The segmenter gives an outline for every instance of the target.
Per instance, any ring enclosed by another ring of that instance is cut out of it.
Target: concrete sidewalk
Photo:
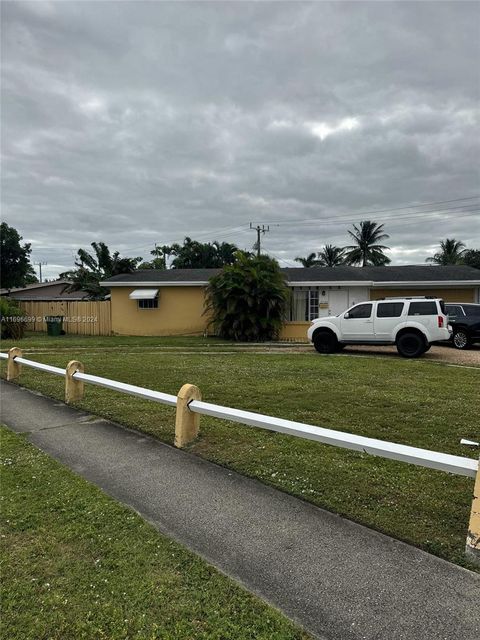
[[[160,531],[177,540],[281,610],[315,636],[326,639],[411,640],[478,640],[480,636],[480,576],[240,475],[115,424],[78,411],[55,401],[2,381],[2,422],[16,432],[25,432],[30,441],[121,502],[132,507]]]

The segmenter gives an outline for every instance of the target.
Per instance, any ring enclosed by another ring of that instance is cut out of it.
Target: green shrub
[[[244,341],[265,341],[277,338],[284,322],[289,292],[282,273],[277,262],[267,256],[251,257],[239,253],[237,263],[224,267],[219,274],[211,278],[207,287],[206,312],[212,315],[211,323],[217,334],[223,338]]]
[[[25,330],[25,322],[19,319],[25,315],[23,311],[17,306],[15,301],[5,297],[0,297],[1,338],[4,339],[16,339],[15,340],[23,338]]]

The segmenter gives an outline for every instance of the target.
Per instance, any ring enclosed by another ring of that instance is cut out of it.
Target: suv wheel
[[[419,333],[411,332],[404,332],[397,340],[396,344],[398,353],[405,358],[413,358],[421,356],[426,351],[426,343],[424,338]]]
[[[313,337],[313,343],[316,351],[322,354],[330,354],[336,352],[338,349],[338,342],[336,336],[330,331],[316,331]]]
[[[470,342],[469,337],[465,329],[457,329],[453,335],[453,342],[454,346],[458,349],[466,349],[470,346]]]

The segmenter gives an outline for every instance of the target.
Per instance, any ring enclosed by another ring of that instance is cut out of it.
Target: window
[[[463,305],[463,310],[465,315],[468,316],[480,316],[480,305],[476,304],[477,305],[471,304],[473,305]]]
[[[148,299],[138,299],[138,309],[154,309],[158,308],[158,297],[154,297],[156,298]]]
[[[377,307],[377,314],[376,314],[378,318],[399,317],[401,316],[404,306],[404,302],[390,302],[386,303],[379,303]]]
[[[436,302],[425,302],[411,302],[410,305],[408,315],[412,316],[413,315],[427,316],[428,315],[437,315],[438,312]]]
[[[372,303],[366,304],[361,304],[354,307],[348,312],[349,316],[348,315],[349,319],[357,319],[370,318],[372,310]]]
[[[290,308],[288,316],[288,321],[310,321],[318,317],[319,313],[319,287],[293,287]]]
[[[447,305],[446,308],[446,313],[453,317],[458,316],[463,316],[464,314],[462,308],[462,307],[455,305]]]

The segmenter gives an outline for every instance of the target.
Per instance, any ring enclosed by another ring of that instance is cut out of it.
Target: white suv
[[[448,318],[443,300],[431,297],[406,297],[404,298],[388,298],[360,303],[338,315],[313,320],[307,334],[309,339],[319,353],[334,353],[348,344],[377,345],[395,344],[400,355],[409,358],[419,357],[429,349],[432,342],[449,340],[452,331],[448,324]]]

